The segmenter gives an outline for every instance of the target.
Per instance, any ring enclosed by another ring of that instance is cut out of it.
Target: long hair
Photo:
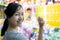
[[[6,30],[7,30],[8,26],[8,19],[6,18],[4,22],[3,27],[1,31],[1,36],[3,36],[4,35]]]
[[[22,9],[22,6],[19,4],[13,2],[13,3],[8,4],[8,6],[6,8],[4,12],[5,13],[7,18],[5,19],[2,30],[1,31],[1,35],[2,37],[5,33],[9,25],[8,20],[8,18],[12,17],[16,11],[19,5]]]

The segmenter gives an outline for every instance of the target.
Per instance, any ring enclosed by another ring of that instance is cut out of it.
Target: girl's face
[[[24,18],[23,15],[23,8],[18,7],[16,11],[12,17],[10,19],[9,17],[9,22],[11,25],[18,26],[22,24]]]

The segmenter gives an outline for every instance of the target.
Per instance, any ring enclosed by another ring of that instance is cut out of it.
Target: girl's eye
[[[18,11],[15,15],[15,16],[19,16],[20,13]]]
[[[15,16],[18,16],[20,14],[15,14]]]

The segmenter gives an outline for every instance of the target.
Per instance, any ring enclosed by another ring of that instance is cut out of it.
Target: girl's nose
[[[22,16],[19,16],[18,20],[21,20],[22,18]]]

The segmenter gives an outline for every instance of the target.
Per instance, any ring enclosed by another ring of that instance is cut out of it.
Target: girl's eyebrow
[[[24,11],[19,12],[21,11],[18,12],[17,10],[17,13],[22,13]]]
[[[17,12],[15,13],[19,13],[21,12]]]
[[[16,12],[16,14],[22,14],[24,12]]]

